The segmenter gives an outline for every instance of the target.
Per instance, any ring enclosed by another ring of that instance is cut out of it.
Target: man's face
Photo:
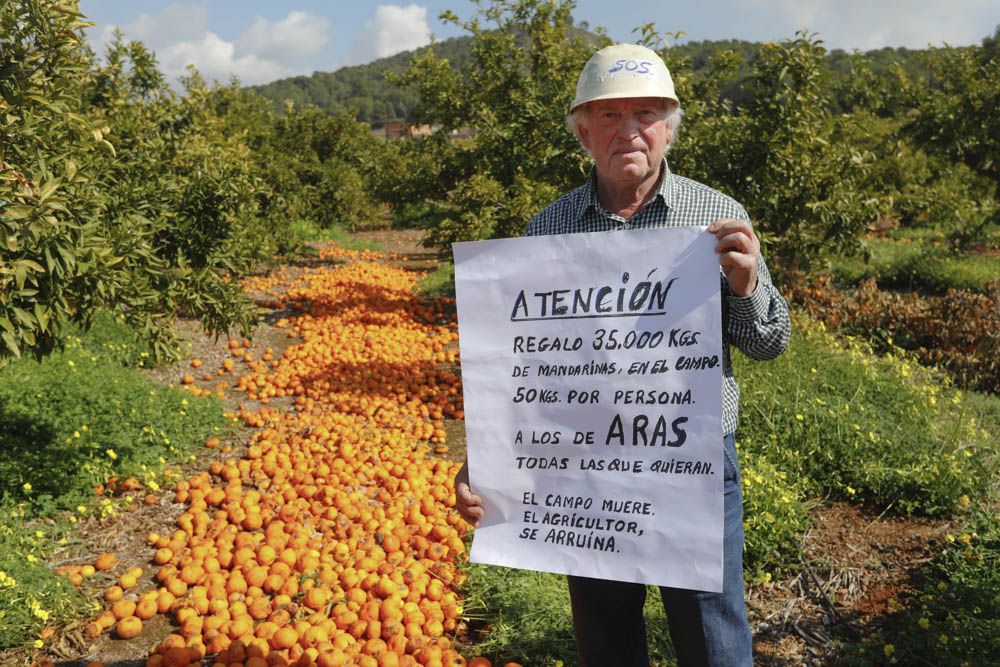
[[[650,178],[657,176],[661,160],[672,137],[673,130],[665,121],[667,113],[662,100],[655,98],[625,98],[591,102],[578,129],[581,142],[594,158],[599,178],[625,185],[639,184]]]

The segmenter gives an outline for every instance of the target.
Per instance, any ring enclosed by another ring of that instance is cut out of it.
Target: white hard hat
[[[636,44],[616,44],[602,49],[593,54],[584,67],[579,77],[575,97],[570,107],[570,113],[579,106],[588,102],[605,99],[651,97],[668,99],[675,105],[679,105],[670,73],[661,58],[651,49]]]

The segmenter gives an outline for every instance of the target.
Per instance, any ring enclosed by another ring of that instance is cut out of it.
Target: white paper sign
[[[723,531],[722,342],[719,267],[714,238],[702,226],[617,232],[573,234],[454,244],[456,290],[471,487],[485,500],[486,517],[475,533],[471,561],[535,570],[717,592],[722,590]]]

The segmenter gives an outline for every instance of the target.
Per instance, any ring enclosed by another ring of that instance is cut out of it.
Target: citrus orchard
[[[219,371],[230,372],[238,360],[249,370],[236,383],[258,407],[241,406],[238,416],[255,429],[243,458],[214,461],[207,470],[175,484],[174,500],[186,506],[172,533],[149,536],[158,588],[134,600],[138,567],[125,573],[105,596],[113,610],[91,624],[94,632],[115,626],[118,637],[134,636],[154,613],[170,613],[178,629],[150,652],[149,667],[189,665],[213,655],[215,665],[422,665],[437,666],[466,664],[449,639],[462,629],[462,604],[457,591],[464,577],[455,565],[463,556],[465,526],[454,510],[453,480],[458,464],[430,456],[431,448],[445,443],[444,417],[462,418],[460,379],[441,365],[456,362],[456,326],[447,299],[428,306],[412,294],[416,276],[367,254],[324,248],[321,256],[338,264],[308,270],[288,289],[278,289],[285,276],[250,279],[243,286],[298,314],[278,322],[297,341],[278,356],[270,350],[255,359],[249,341],[229,340],[230,356]],[[292,399],[294,410],[277,410],[267,403],[282,396]]]

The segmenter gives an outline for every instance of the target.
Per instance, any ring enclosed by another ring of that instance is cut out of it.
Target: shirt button
[[[626,222],[622,225],[622,229],[624,230],[628,230],[632,228],[632,227],[631,223],[627,222]]]

